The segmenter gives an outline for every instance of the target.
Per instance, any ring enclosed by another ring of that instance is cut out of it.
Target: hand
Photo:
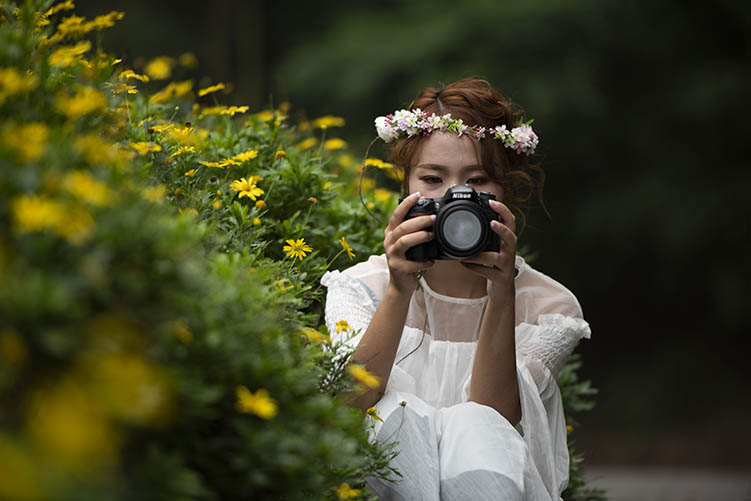
[[[433,240],[433,234],[425,229],[431,226],[435,219],[435,215],[419,216],[405,220],[406,215],[420,197],[419,192],[415,192],[404,199],[394,211],[387,227],[384,231],[384,246],[390,274],[390,284],[400,293],[411,293],[417,288],[418,282],[417,273],[432,266],[435,261],[427,261],[419,262],[407,260],[405,254],[408,249],[416,245]]]
[[[515,259],[517,244],[515,217],[507,206],[498,201],[490,200],[490,208],[500,215],[500,221],[491,220],[491,229],[500,236],[500,252],[483,252],[469,260],[461,262],[467,269],[487,279],[487,289],[489,298],[493,300],[514,300],[515,296],[514,278],[515,274]]]

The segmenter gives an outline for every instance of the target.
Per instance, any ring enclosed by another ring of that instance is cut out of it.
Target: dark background
[[[357,155],[374,135],[373,119],[409,104],[420,88],[473,75],[486,78],[525,109],[541,139],[542,162],[547,174],[545,201],[553,220],[538,208],[529,210],[530,221],[520,241],[539,253],[533,265],[568,286],[579,298],[594,335],[579,346],[585,362],[580,374],[600,389],[596,409],[583,415],[573,437],[589,464],[659,464],[741,468],[751,467],[748,343],[750,284],[749,144],[751,3],[739,1],[476,1],[281,2],[223,0],[210,2],[88,0],[80,3],[76,13],[90,17],[118,9],[127,16],[103,36],[104,48],[137,65],[137,58],[194,52],[199,58],[199,86],[220,81],[234,83],[234,93],[220,97],[225,104],[249,104],[254,111],[289,100],[294,118],[340,115],[347,119],[347,127],[330,132],[349,141]]]

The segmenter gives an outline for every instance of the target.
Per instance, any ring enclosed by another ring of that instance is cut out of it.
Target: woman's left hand
[[[469,260],[461,262],[467,269],[486,278],[489,299],[496,301],[504,301],[515,298],[515,288],[514,284],[515,270],[515,260],[517,244],[515,217],[506,205],[500,202],[491,200],[490,206],[500,217],[500,221],[491,221],[491,229],[500,236],[500,252],[483,252]]]

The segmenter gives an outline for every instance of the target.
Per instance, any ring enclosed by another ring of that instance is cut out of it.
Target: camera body
[[[435,224],[427,230],[434,232],[434,240],[419,244],[407,250],[406,258],[411,261],[422,261],[438,259],[462,260],[486,251],[500,251],[500,238],[490,227],[491,220],[499,220],[498,214],[490,208],[489,200],[496,200],[495,194],[484,192],[477,193],[470,185],[453,185],[442,198],[420,198],[410,210],[405,219],[426,215],[436,214]]]

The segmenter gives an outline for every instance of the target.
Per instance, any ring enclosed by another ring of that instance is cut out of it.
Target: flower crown
[[[506,125],[489,128],[465,125],[461,119],[452,119],[450,113],[441,116],[418,109],[412,110],[399,110],[386,116],[380,116],[375,119],[375,124],[379,137],[387,143],[405,137],[411,137],[418,134],[425,136],[436,130],[453,132],[459,135],[468,134],[479,140],[489,135],[502,141],[505,147],[526,155],[533,154],[538,144],[538,137],[530,126],[532,119],[508,131]]]

